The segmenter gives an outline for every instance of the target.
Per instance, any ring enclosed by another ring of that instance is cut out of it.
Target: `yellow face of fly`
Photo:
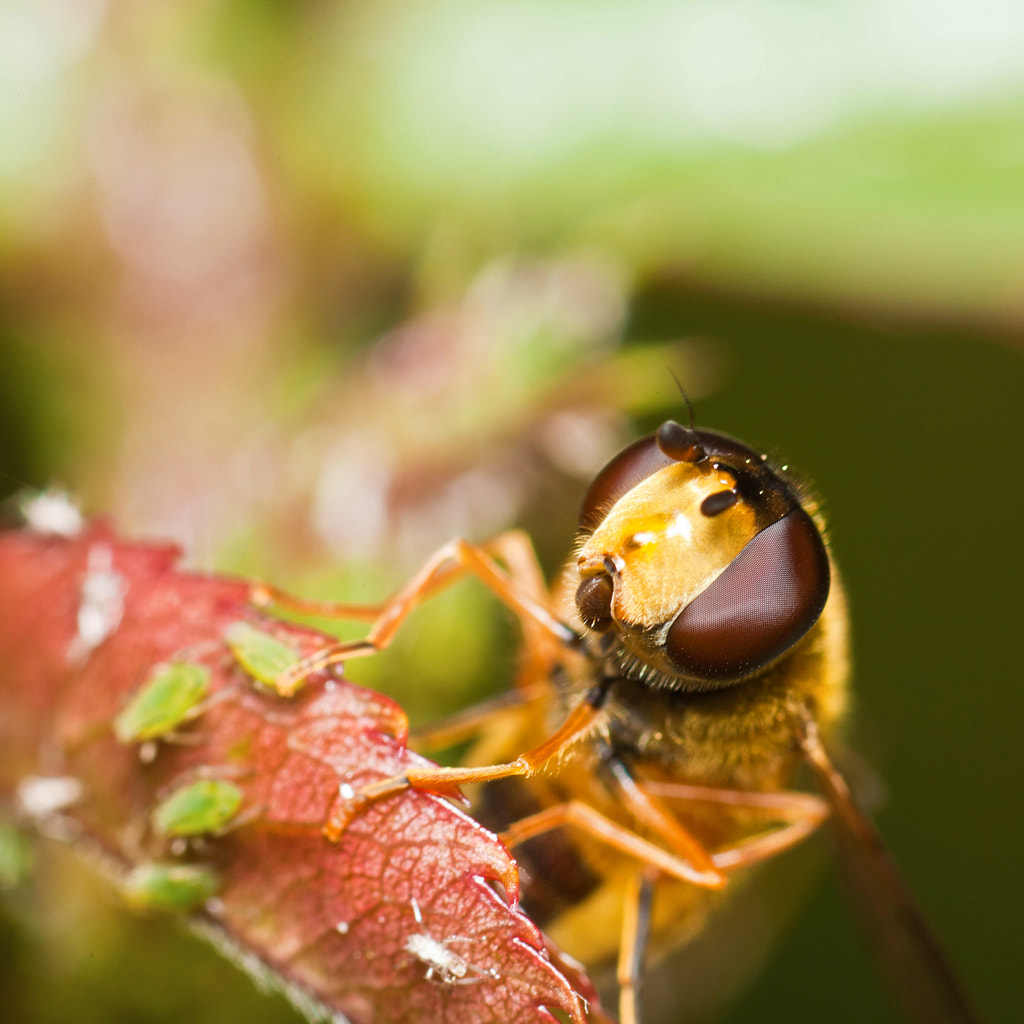
[[[654,628],[670,621],[725,570],[757,532],[754,511],[743,501],[712,517],[701,512],[701,504],[712,495],[735,488],[735,480],[731,474],[706,462],[698,464],[676,463],[655,472],[620,498],[579,550],[577,564],[581,579],[606,571],[606,559],[615,565],[615,587],[611,610],[614,621],[625,630],[622,638],[628,642],[629,631]]]

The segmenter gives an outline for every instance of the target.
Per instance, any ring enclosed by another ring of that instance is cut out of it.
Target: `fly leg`
[[[439,548],[401,589],[381,606],[363,606],[304,600],[295,598],[262,584],[254,585],[250,596],[253,603],[262,606],[276,605],[304,613],[338,618],[371,619],[372,624],[365,639],[332,644],[293,664],[277,677],[274,685],[282,695],[294,694],[307,676],[350,658],[370,655],[387,648],[409,613],[425,599],[462,576],[472,573],[520,618],[533,648],[538,651],[542,645],[574,646],[578,641],[575,632],[556,618],[549,609],[540,574],[524,533],[514,531],[501,535],[481,547],[458,537]],[[500,559],[508,565],[507,572],[496,559]]]
[[[554,637],[546,626],[522,615],[520,621],[524,639],[514,688],[487,700],[414,730],[412,737],[418,750],[440,749],[475,737],[493,720],[493,716],[534,701],[547,692],[545,684],[553,661],[564,653],[565,641],[563,637]],[[482,550],[493,556],[507,568],[511,579],[523,594],[545,608],[549,607],[546,583],[529,536],[523,530],[513,530],[502,534],[482,546]]]
[[[607,818],[585,803],[572,801],[549,807],[513,824],[501,836],[510,847],[557,827],[572,827],[634,859],[642,865],[626,890],[618,966],[620,1024],[640,1024],[640,982],[648,938],[654,886],[660,877],[673,877],[706,888],[721,888],[727,881],[726,872],[764,860],[800,841],[819,826],[829,813],[828,805],[817,796],[796,792],[759,793],[683,784],[637,782],[619,758],[609,754],[604,761],[612,787],[643,828],[653,831],[672,851],[650,842],[631,829]],[[662,801],[677,799],[753,809],[789,823],[781,828],[709,853],[682,827]]]
[[[636,873],[631,880],[625,896],[622,931],[617,968],[617,981],[619,985],[619,1024],[639,1024],[641,1017],[641,985],[646,950],[650,935],[651,909],[656,874],[649,868]]]
[[[659,873],[706,888],[719,889],[726,885],[727,878],[718,870],[705,871],[693,865],[690,861],[647,840],[626,826],[613,821],[582,801],[571,800],[564,803],[553,805],[512,824],[500,836],[510,847],[556,828],[574,827],[591,838],[635,859],[641,864]]]
[[[634,779],[626,763],[604,743],[601,764],[608,787],[617,794],[623,804],[632,814],[639,825],[653,832],[677,854],[687,860],[709,876],[718,879],[718,886],[725,885],[725,876],[706,849],[678,820],[656,795],[645,789]]]
[[[452,746],[477,736],[499,716],[539,698],[543,694],[539,687],[509,690],[449,716],[414,730],[410,735],[411,744],[418,750],[434,750]]]
[[[776,821],[786,822],[781,826],[715,851],[710,855],[712,863],[721,870],[732,870],[765,860],[796,845],[819,828],[830,814],[829,803],[815,795],[794,791],[754,792],[680,783],[645,782],[638,784],[644,793],[653,798],[713,804],[763,812]]]
[[[575,743],[589,735],[601,725],[603,718],[601,709],[607,694],[606,686],[600,685],[593,688],[569,714],[564,723],[542,744],[521,754],[513,762],[475,767],[437,767],[410,769],[406,774],[382,779],[363,788],[345,807],[326,822],[322,832],[333,841],[338,840],[348,823],[370,803],[398,794],[410,788],[449,793],[454,787],[516,776],[531,776],[542,770],[551,759],[563,754]]]

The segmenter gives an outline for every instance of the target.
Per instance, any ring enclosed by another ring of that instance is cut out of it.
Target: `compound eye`
[[[579,521],[581,529],[591,534],[600,524],[610,509],[622,496],[655,472],[673,463],[673,459],[659,448],[655,437],[651,436],[636,441],[617,455],[602,469],[589,488],[581,506]]]
[[[828,596],[830,577],[828,557],[820,535],[809,515],[799,506],[757,534],[723,572],[674,619],[666,638],[666,651],[673,664],[690,677],[725,682],[740,679],[771,663],[801,638],[818,619]]]
[[[583,579],[576,592],[576,605],[581,618],[586,625],[594,630],[603,632],[612,626],[611,608],[614,591],[612,580],[607,574],[600,574]]]

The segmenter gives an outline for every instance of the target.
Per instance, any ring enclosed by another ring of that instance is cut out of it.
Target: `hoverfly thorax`
[[[583,624],[595,632],[612,633],[618,642],[617,658],[627,673],[676,689],[709,689],[742,681],[774,662],[803,637],[820,616],[829,591],[829,560],[819,529],[801,503],[794,487],[769,466],[765,458],[741,443],[712,431],[688,429],[671,422],[618,454],[598,476],[585,499],[580,517],[581,535],[575,567],[578,578],[576,607]]]

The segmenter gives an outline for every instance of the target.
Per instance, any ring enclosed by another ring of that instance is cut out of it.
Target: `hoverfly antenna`
[[[678,462],[698,463],[707,459],[707,452],[698,440],[696,432],[691,428],[686,428],[672,420],[666,420],[657,430],[655,438],[658,449],[667,457]]]
[[[691,431],[695,429],[695,415],[694,408],[684,388],[673,370],[669,366],[668,371],[683,399],[688,411],[690,420],[689,427]]]

